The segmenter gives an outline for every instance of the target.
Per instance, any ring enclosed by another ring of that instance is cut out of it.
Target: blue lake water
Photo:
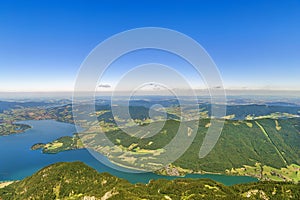
[[[116,170],[117,166],[113,168],[109,167],[113,165],[105,156],[97,153],[97,157],[102,161],[100,162],[91,155],[88,150],[84,149],[67,151],[56,154],[44,154],[39,150],[34,151],[30,149],[33,144],[40,143],[46,143],[54,140],[62,136],[70,136],[77,131],[76,130],[75,126],[71,124],[63,123],[52,120],[46,120],[36,121],[32,120],[18,123],[29,124],[32,128],[20,134],[14,134],[6,136],[0,136],[0,181],[9,180],[19,180],[31,175],[40,169],[46,166],[57,162],[76,161],[81,161],[101,172],[107,172],[118,177],[126,179],[132,183],[142,182],[143,183],[147,183],[152,179],[157,179],[161,178],[170,179],[179,178],[175,177],[163,176],[152,173],[133,173]],[[231,185],[240,183],[255,182],[258,180],[254,178],[243,176],[233,176],[209,174],[199,175],[201,174],[190,174],[185,177],[192,178],[209,178],[227,185]]]

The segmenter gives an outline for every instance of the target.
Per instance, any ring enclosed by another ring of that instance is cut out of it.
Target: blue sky
[[[14,1],[2,0],[0,4],[0,91],[71,91],[81,63],[93,48],[102,41],[115,34],[126,30],[141,27],[153,26],[169,28],[179,31],[193,38],[205,48],[219,68],[225,87],[229,89],[288,89],[295,90],[300,89],[299,75],[300,71],[300,1],[257,1],[253,0],[227,1],[202,0],[198,1],[81,1],[72,0]],[[117,65],[106,78],[107,84],[113,85],[120,71]],[[183,65],[178,65],[177,71],[189,73]],[[147,61],[143,55],[139,61]],[[190,72],[191,77],[194,72]]]

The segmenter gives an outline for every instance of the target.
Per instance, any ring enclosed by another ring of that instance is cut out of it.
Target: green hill
[[[225,173],[237,175],[246,175],[255,177],[261,180],[291,181],[300,182],[300,136],[299,134],[300,120],[296,118],[294,119],[268,119],[246,120],[226,120],[222,133],[217,143],[213,149],[205,158],[199,159],[198,153],[210,123],[209,119],[201,119],[199,122],[199,128],[194,140],[185,153],[171,165],[180,173],[186,173],[183,171],[196,172],[202,172]],[[155,160],[155,155],[151,154],[153,150],[160,149],[169,143],[176,135],[180,122],[175,120],[167,120],[162,130],[155,135],[147,138],[141,138],[130,136],[118,128],[106,132],[107,137],[116,145],[124,149],[124,152],[110,150],[108,157],[115,162],[130,166],[130,155],[125,153],[129,151],[137,154],[148,153]],[[77,148],[83,148],[77,135],[73,137],[63,137],[46,145],[47,148],[43,148],[43,153],[57,153],[61,151]],[[91,132],[84,136],[90,140],[86,140],[85,144],[96,150],[100,147],[105,149],[106,148],[93,143],[94,139],[97,140],[98,135]],[[163,169],[157,173],[169,175]],[[89,145],[88,141],[92,142]],[[138,165],[138,162],[133,163]]]
[[[0,191],[1,198],[6,199],[63,199],[67,197],[72,197],[74,199],[80,199],[84,196],[96,196],[100,197],[105,195],[106,192],[113,189],[114,187],[123,188],[129,187],[131,185],[126,181],[118,178],[106,173],[99,174],[96,170],[80,162],[75,162],[71,163],[57,163],[44,168],[33,175],[24,179],[24,180],[14,183],[5,188]]]
[[[183,156],[174,163],[184,168],[191,168],[195,170],[204,170],[208,171],[221,172],[226,169],[241,167],[244,165],[249,165],[253,166],[258,163],[276,168],[286,167],[287,165],[296,164],[300,165],[300,141],[299,132],[294,125],[300,121],[284,119],[280,120],[266,119],[261,120],[245,121],[226,121],[220,138],[213,150],[205,158],[201,159],[197,158],[199,150],[203,140],[206,130],[205,125],[205,121],[200,122],[198,133],[193,143]],[[281,128],[276,128],[276,121]]]
[[[247,184],[237,185],[229,187],[208,179],[187,179],[165,180],[159,180],[151,181],[147,184],[131,184],[124,180],[113,176],[107,173],[100,174],[92,168],[80,162],[74,162],[70,163],[57,163],[44,168],[33,175],[21,181],[12,184],[0,190],[0,199],[6,200],[49,199],[102,199],[116,199],[120,200],[125,199],[133,200],[138,199],[216,199],[299,199],[300,195],[300,185],[289,183],[263,182]]]
[[[248,120],[226,120],[222,133],[217,143],[213,149],[205,158],[199,159],[198,155],[210,122],[207,118],[199,121],[199,128],[193,142],[182,156],[172,164],[184,169],[188,169],[197,172],[201,171],[222,173],[226,171],[237,168],[243,168],[244,165],[251,166],[261,165],[261,167],[266,166],[278,169],[285,168],[293,164],[298,165],[293,180],[297,182],[300,178],[298,174],[300,162],[300,140],[298,126],[299,128],[299,119],[270,119]],[[135,152],[158,149],[162,148],[170,142],[176,135],[180,122],[172,120],[168,120],[165,124],[163,129],[157,134],[151,137],[142,139],[128,135],[121,130],[110,131],[106,133],[109,139],[117,145],[121,145],[129,151]],[[119,160],[120,153],[110,152],[109,158],[121,162],[127,159]],[[263,173],[260,169],[254,174],[248,174],[246,172],[243,174],[254,176],[264,180]],[[125,153],[121,157],[126,157]],[[97,139],[97,135],[94,137]],[[132,144],[135,144],[133,148]],[[93,148],[97,149],[97,146]]]

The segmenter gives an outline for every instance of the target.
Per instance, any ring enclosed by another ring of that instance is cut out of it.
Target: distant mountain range
[[[0,113],[1,113],[5,110],[15,109],[22,108],[38,107],[42,106],[46,106],[53,105],[53,103],[49,103],[41,101],[37,102],[33,101],[23,102],[5,101],[0,101]]]

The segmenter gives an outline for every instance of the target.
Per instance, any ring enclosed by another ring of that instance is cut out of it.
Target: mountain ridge
[[[0,200],[53,199],[88,199],[92,200],[119,199],[202,199],[300,199],[300,184],[277,182],[263,182],[242,184],[231,186],[227,186],[209,179],[198,179],[152,180],[147,184],[132,184],[125,180],[113,176],[107,173],[99,173],[94,169],[81,162],[62,162],[53,164],[42,169],[31,176],[0,189]]]

